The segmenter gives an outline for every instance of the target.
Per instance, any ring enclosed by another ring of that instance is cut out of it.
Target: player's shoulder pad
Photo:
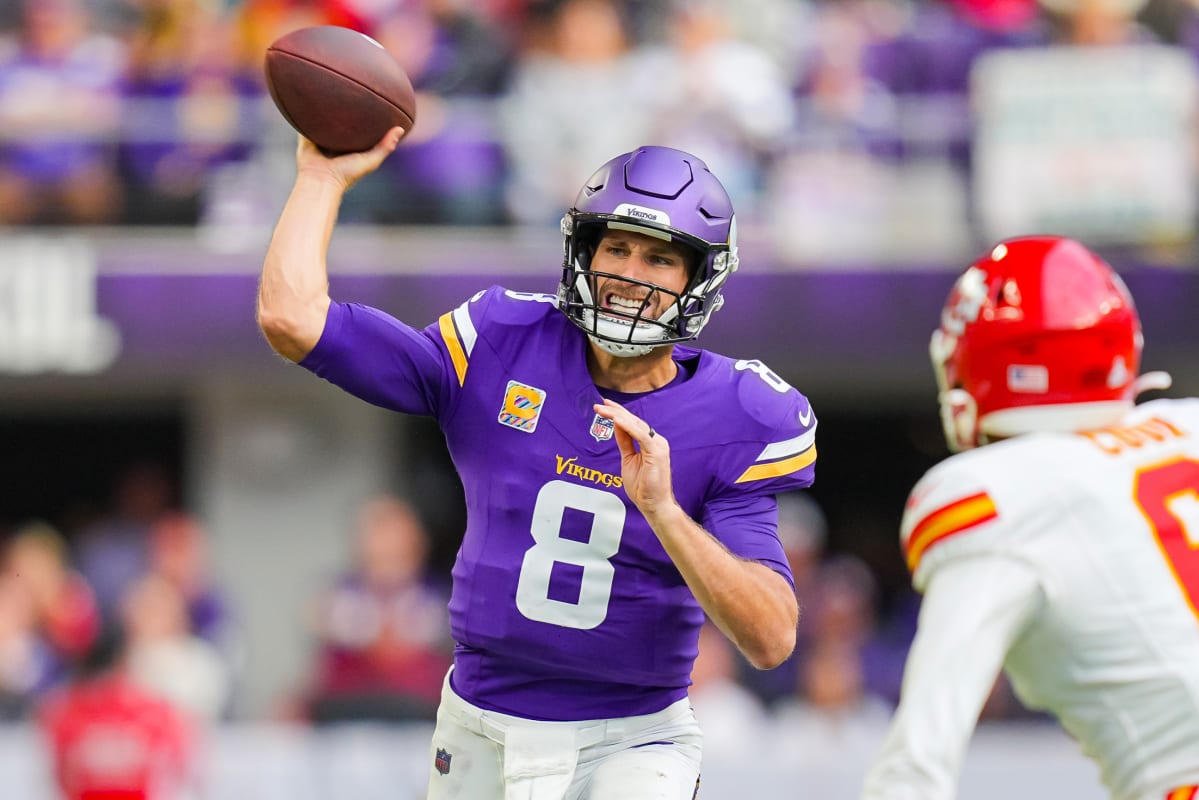
[[[525,325],[558,311],[556,295],[548,294],[512,291],[496,284],[475,294],[451,314],[460,311],[469,315],[476,328],[487,326],[496,326]]]
[[[909,570],[914,577],[918,588],[923,584],[928,564],[934,555],[943,557],[972,550],[971,544],[979,544],[978,534],[996,523],[1001,513],[995,495],[995,488],[985,477],[987,470],[978,463],[984,452],[980,449],[952,456],[929,470],[914,487],[908,497],[901,524],[901,547]]]
[[[815,426],[815,419],[809,401],[796,389],[780,377],[764,363],[755,359],[734,359],[721,356],[713,356],[717,368],[731,386],[737,405],[748,419],[768,430],[787,429],[799,432]]]
[[[713,406],[713,412],[721,415],[721,420],[713,420],[712,429],[723,429],[731,438],[751,444],[753,451],[745,456],[747,462],[740,467],[735,483],[742,484],[769,481],[771,490],[782,491],[810,485],[817,453],[815,444],[817,420],[809,400],[760,361],[730,359],[716,355],[714,366],[722,381],[731,385],[735,406]]]
[[[500,286],[492,286],[477,293],[456,308],[443,314],[438,320],[437,325],[441,337],[453,363],[460,386],[464,381],[472,357],[480,338],[495,342],[511,341],[512,337],[504,335],[503,329],[519,328],[525,330],[548,315],[557,313],[557,298],[551,295],[510,291]]]

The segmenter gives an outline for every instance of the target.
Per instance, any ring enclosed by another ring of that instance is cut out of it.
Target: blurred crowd
[[[432,722],[453,650],[448,624],[449,564],[456,543],[428,506],[436,492],[368,497],[331,533],[342,555],[327,562],[306,601],[289,610],[297,634],[308,641],[307,658],[257,712],[248,712],[243,682],[255,649],[242,632],[244,608],[222,583],[216,557],[219,534],[184,507],[175,477],[159,462],[150,460],[114,469],[109,500],[61,515],[55,522],[0,522],[0,724],[35,725],[45,739],[64,798],[88,797],[87,791],[156,781],[192,786],[206,776],[206,746],[227,722],[273,722],[325,732],[349,725]],[[745,764],[762,755],[751,750],[765,742],[813,767],[876,751],[898,698],[904,660],[915,630],[918,596],[835,543],[847,540],[807,492],[780,497],[779,531],[802,610],[795,654],[776,670],[756,671],[711,624],[702,631],[690,695],[713,755]],[[1028,717],[1001,678],[983,715],[987,720]]]
[[[373,35],[401,60],[419,92],[417,125],[402,148],[347,199],[347,221],[432,224],[555,223],[585,174],[614,154],[648,141],[689,149],[705,158],[729,189],[743,218],[785,224],[793,235],[835,243],[882,235],[884,210],[902,220],[906,206],[928,219],[961,218],[970,166],[971,121],[968,98],[970,68],[980,54],[1001,48],[1158,42],[1199,53],[1199,13],[1189,0],[455,0],[0,0],[0,224],[73,223],[195,224],[229,215],[273,218],[270,165],[289,157],[294,141],[264,92],[261,59],[271,40],[293,29],[314,24],[342,24]]]
[[[213,571],[210,533],[199,519],[178,507],[175,490],[163,469],[154,463],[136,463],[119,474],[108,509],[59,530],[45,522],[24,523],[0,532],[0,722],[32,721],[61,706],[61,695],[95,672],[96,652],[132,686],[176,710],[180,727],[197,735],[210,726],[238,718],[238,683],[245,656],[235,606]],[[693,700],[700,716],[721,720],[709,728],[718,748],[755,740],[738,732],[771,720],[798,737],[828,725],[820,739],[832,747],[839,736],[877,736],[897,700],[905,656],[915,630],[916,596],[910,593],[882,604],[878,578],[858,556],[829,551],[827,521],[819,506],[805,494],[780,497],[779,529],[803,612],[795,655],[774,671],[755,671],[713,626],[704,630],[694,674]],[[294,621],[309,631],[311,656],[302,683],[282,690],[273,714],[278,720],[319,726],[347,722],[432,721],[453,650],[448,621],[449,575],[432,557],[436,544],[416,505],[398,496],[382,495],[366,500],[346,526],[342,564],[329,564],[327,583]],[[1000,685],[986,715],[1000,717],[1024,714]]]

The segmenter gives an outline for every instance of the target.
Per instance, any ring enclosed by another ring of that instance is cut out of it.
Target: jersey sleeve
[[[997,556],[989,558],[960,559],[942,567],[928,584],[920,611],[917,633],[906,662],[900,702],[879,755],[867,774],[861,800],[952,800],[956,795],[956,786],[965,752],[982,708],[995,683],[1008,649],[1044,602],[1035,572],[1018,560]]]
[[[444,417],[463,384],[488,309],[502,289],[494,287],[478,293],[422,330],[418,330],[382,311],[365,305],[332,303],[323,333],[316,347],[299,364],[359,398],[384,408],[407,413]]]
[[[705,530],[713,533],[730,551],[739,557],[760,562],[782,575],[794,587],[794,581],[788,561],[777,534],[777,502],[773,496],[749,496],[723,498],[708,505],[701,523]]]
[[[796,390],[784,384],[785,392],[764,380],[760,380],[750,371],[740,371],[737,382],[737,394],[747,419],[745,428],[728,449],[726,469],[721,470],[724,484],[721,490],[723,494],[774,495],[808,487],[814,483],[817,454],[816,443],[817,421],[810,401]]]
[[[901,548],[916,590],[923,591],[931,575],[939,565],[962,557],[991,552],[1006,518],[999,507],[994,489],[968,469],[961,467],[950,459],[929,472],[912,490],[906,505],[901,525]]]
[[[315,348],[300,362],[301,366],[357,397],[380,407],[411,414],[436,415],[448,400],[449,381],[452,368],[443,351],[430,336],[377,309],[364,305],[333,302],[330,306],[324,330]]]
[[[758,362],[737,362],[759,368],[733,366],[736,395],[743,414],[742,427],[730,433],[728,446],[724,447],[713,497],[708,501],[701,524],[737,556],[762,562],[792,581],[790,569],[777,534],[777,495],[810,486],[814,481],[817,452],[815,442],[817,421],[810,402],[796,390],[782,382]]]

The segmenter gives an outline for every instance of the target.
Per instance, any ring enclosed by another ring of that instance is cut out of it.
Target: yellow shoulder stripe
[[[814,462],[818,456],[814,445],[802,453],[784,460],[771,463],[759,463],[751,466],[736,480],[737,484],[783,476],[800,470]]]
[[[457,332],[452,316],[452,312],[447,312],[439,318],[439,328],[454,366],[460,386],[464,384],[465,375],[468,365],[468,359]]]

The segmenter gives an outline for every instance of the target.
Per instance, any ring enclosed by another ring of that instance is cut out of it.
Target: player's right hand
[[[298,143],[296,157],[299,174],[314,174],[324,179],[332,178],[344,190],[348,189],[361,178],[377,169],[388,156],[394,151],[404,133],[404,128],[396,127],[388,131],[378,143],[370,150],[333,156],[326,155],[312,142],[300,134]]]

